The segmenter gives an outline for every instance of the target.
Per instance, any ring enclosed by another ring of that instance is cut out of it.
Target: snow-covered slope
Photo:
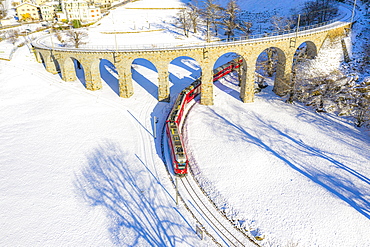
[[[164,167],[154,147],[151,124],[151,114],[161,115],[160,109],[165,113],[168,104],[158,105],[156,99],[143,89],[137,88],[137,96],[127,100],[120,99],[105,83],[103,91],[90,92],[83,88],[81,82],[63,83],[58,75],[49,75],[41,64],[37,64],[24,46],[16,54],[11,62],[0,61],[0,93],[1,97],[0,140],[0,212],[1,246],[110,246],[114,245],[127,246],[197,246],[197,238],[194,232],[195,225],[175,207],[174,193],[166,175]]]
[[[157,102],[157,74],[148,61],[136,61],[133,72],[135,95],[128,100],[117,97],[117,75],[109,63],[102,67],[103,89],[95,92],[87,91],[80,81],[63,82],[58,75],[49,75],[41,64],[37,64],[27,48],[23,46],[15,53],[12,62],[0,61],[0,246],[213,246],[207,240],[199,241],[195,233],[195,222],[181,206],[175,207],[174,192],[159,156],[160,152],[158,140],[154,141],[152,120],[155,115],[162,125],[171,104]],[[268,90],[256,96],[256,102],[242,105],[238,97],[238,88],[223,81],[215,86],[215,105],[209,107],[196,105],[192,110],[187,123],[187,143],[199,179],[215,200],[229,215],[237,217],[255,235],[266,237],[261,243],[265,246],[281,246],[297,243],[302,246],[369,246],[370,155],[369,150],[370,138],[368,132],[362,132],[344,119],[329,115],[318,115],[299,105],[288,105]],[[100,35],[106,31],[137,31],[146,28],[156,30],[170,23],[167,19],[173,10],[167,10],[158,17],[154,13],[158,10],[124,10],[119,8],[94,27],[89,28],[90,36],[99,45],[114,44],[114,35],[103,39]],[[193,60],[182,58],[169,65],[172,97],[199,75]],[[151,35],[135,33],[117,35],[118,44],[156,43],[171,42],[183,37],[172,32],[164,33]],[[290,7],[303,1],[280,1],[269,7],[268,1],[249,1],[240,3],[262,13],[268,6],[272,12],[284,4]],[[134,8],[181,6],[178,0],[142,0],[131,4]],[[233,84],[235,78],[227,78]]]
[[[251,229],[256,235],[265,237],[263,243],[267,246],[287,246],[290,242],[300,244],[297,246],[369,246],[370,240],[370,206],[369,202],[370,190],[370,140],[368,132],[362,132],[351,123],[330,114],[317,114],[300,105],[285,103],[270,90],[257,95],[255,102],[250,104],[244,104],[236,98],[231,84],[227,82],[230,78],[224,80],[215,87],[215,105],[206,107],[197,104],[190,113],[186,127],[188,151],[195,164],[194,168],[201,183],[215,201],[231,216],[241,221],[247,229]]]

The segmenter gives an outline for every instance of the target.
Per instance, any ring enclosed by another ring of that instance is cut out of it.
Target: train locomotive
[[[173,168],[173,170],[176,176],[183,176],[187,175],[188,171],[189,162],[187,156],[183,143],[181,131],[182,131],[182,127],[186,113],[188,103],[200,94],[201,88],[201,78],[198,78],[189,86],[182,91],[177,98],[171,111],[166,121],[166,132],[170,151],[171,161]],[[230,73],[237,68],[241,67],[242,60],[241,58],[237,58],[213,70],[213,81],[215,81]]]

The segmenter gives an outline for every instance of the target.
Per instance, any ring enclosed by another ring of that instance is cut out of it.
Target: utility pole
[[[300,24],[301,15],[299,13],[298,18],[297,25],[296,29],[295,38],[290,39],[290,46],[291,48],[296,46],[296,43],[298,35]]]
[[[158,120],[156,116],[154,116],[153,119],[153,135],[155,139],[156,137],[156,129],[157,129],[156,125],[158,122]]]
[[[300,20],[301,16],[299,13],[298,18],[297,26],[296,33],[296,40],[297,38],[300,25]]]
[[[54,45],[52,37],[53,35],[53,25],[50,29],[50,34],[49,32],[51,42],[52,50],[54,49]]]
[[[355,11],[356,5],[356,0],[354,0],[354,3],[352,13],[350,24],[350,30],[352,28]]]

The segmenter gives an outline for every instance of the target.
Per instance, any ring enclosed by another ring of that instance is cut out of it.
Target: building
[[[91,21],[95,21],[99,20],[102,16],[101,15],[101,9],[99,8],[100,7],[90,6],[88,10],[89,14],[88,15],[89,20]]]
[[[41,0],[38,2],[45,2],[39,6],[32,3],[26,2],[19,5],[16,9],[17,15],[20,21],[30,21],[41,20],[54,22],[55,21],[67,21],[78,20],[82,22],[93,22],[98,20],[102,17],[100,8],[90,4],[83,0],[74,0],[58,1],[46,2],[45,0]]]
[[[59,7],[59,2],[49,2],[45,3],[40,6],[42,19],[46,21],[52,21],[57,20],[57,15]]]
[[[36,5],[31,3],[23,3],[21,4],[15,8],[16,10],[17,15],[20,21],[32,21],[39,20],[41,19],[40,10],[39,6]]]
[[[79,20],[82,22],[95,21],[102,17],[101,16],[100,8],[96,7],[92,5],[90,6],[87,2],[79,0],[70,0],[62,2],[62,10],[66,16],[66,17],[68,21],[75,20]]]

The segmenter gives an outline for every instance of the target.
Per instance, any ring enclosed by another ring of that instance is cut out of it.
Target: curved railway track
[[[162,129],[161,139],[162,159],[165,165],[169,178],[172,183],[174,188],[178,193],[180,200],[185,207],[196,221],[199,227],[203,232],[206,235],[218,246],[259,246],[258,243],[244,232],[237,228],[231,222],[225,215],[221,214],[216,206],[203,190],[193,176],[191,172],[185,177],[175,177],[171,171],[172,167],[168,164],[165,153],[170,151],[165,149],[166,145],[165,125]],[[192,108],[190,106],[187,112]],[[180,183],[176,182],[180,179]]]
[[[198,187],[197,183],[193,180],[192,176],[188,176],[180,179],[183,189],[192,200],[192,206],[197,212],[202,221],[204,221],[203,225],[207,228],[210,233],[223,244],[227,246],[258,246],[252,239],[248,238],[239,231],[235,229],[231,223],[220,214],[208,200],[202,192]]]

